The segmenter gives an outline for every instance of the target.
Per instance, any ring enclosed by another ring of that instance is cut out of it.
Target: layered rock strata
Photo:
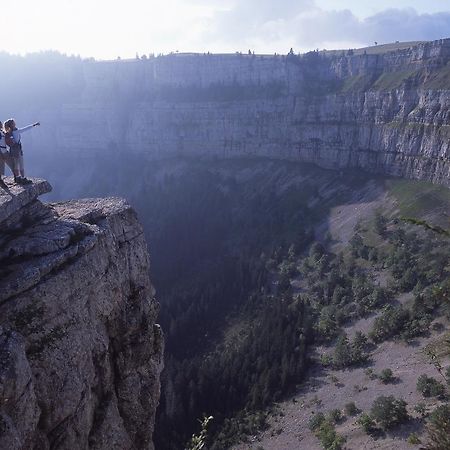
[[[81,156],[90,161],[110,158],[112,151],[124,156],[130,153],[150,159],[178,156],[228,158],[255,156],[311,162],[326,168],[361,168],[371,172],[420,179],[450,186],[450,38],[438,41],[375,47],[365,50],[334,52],[311,52],[304,55],[224,55],[176,54],[143,60],[96,62],[87,60],[76,74],[78,87],[72,98],[65,101],[57,112],[59,125],[54,137],[57,154]],[[47,150],[54,157],[54,147]]]
[[[162,368],[162,334],[155,320],[158,310],[149,276],[149,257],[142,229],[133,210],[124,200],[117,198],[79,200],[56,204],[43,204],[36,198],[52,189],[45,180],[35,180],[31,186],[19,187],[10,184],[8,190],[0,191],[0,449],[118,449],[153,449],[152,436],[155,412],[159,398],[159,375]]]

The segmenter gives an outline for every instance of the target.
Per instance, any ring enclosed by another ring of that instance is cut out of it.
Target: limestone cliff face
[[[62,104],[57,117],[42,118],[48,121],[57,121],[58,127],[53,133],[54,145],[48,151],[90,158],[94,155],[108,157],[111,152],[134,152],[149,158],[162,158],[175,155],[229,157],[248,155],[313,162],[327,168],[359,167],[372,172],[428,180],[450,186],[450,39],[437,41],[414,44],[395,50],[383,47],[359,51],[309,53],[301,56],[215,55],[179,54],[134,61],[84,62],[77,97]],[[37,136],[36,141],[48,142],[45,138]]]
[[[117,198],[80,200],[56,204],[43,204],[36,197],[52,189],[46,181],[39,180],[27,187],[10,186],[9,191],[0,191],[0,449],[153,449],[152,436],[155,412],[159,397],[159,376],[162,366],[162,335],[156,322],[157,306],[154,300],[154,291],[149,279],[149,258],[143,232],[135,213],[125,201]]]

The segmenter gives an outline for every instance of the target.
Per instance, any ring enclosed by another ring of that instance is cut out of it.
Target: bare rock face
[[[45,180],[35,180],[32,185],[24,187],[9,185],[9,191],[0,191],[0,449],[153,449],[152,436],[155,413],[159,398],[159,375],[162,368],[162,332],[155,322],[158,309],[149,277],[149,257],[142,229],[133,210],[124,200],[116,198],[83,200],[45,205],[36,198],[52,189]]]
[[[139,157],[153,160],[176,156],[216,158],[259,157],[310,162],[326,168],[361,168],[370,172],[431,181],[450,186],[450,38],[436,41],[417,43],[395,49],[395,45],[358,51],[310,52],[304,55],[176,54],[142,60],[93,62],[84,62],[80,72],[80,88],[72,99],[61,106],[58,118],[59,127],[55,143],[63,158],[82,155],[91,161],[76,178],[85,177],[96,160],[109,160],[112,154],[135,154]],[[37,136],[36,142],[43,141],[38,155],[45,154],[46,140]],[[55,153],[49,148],[49,161],[44,167],[50,166]]]

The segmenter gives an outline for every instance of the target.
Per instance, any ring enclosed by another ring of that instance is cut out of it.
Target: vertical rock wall
[[[152,436],[155,413],[159,398],[159,375],[162,368],[162,334],[155,320],[158,310],[149,276],[149,257],[142,229],[132,208],[123,199],[92,199],[45,205],[38,200],[37,196],[51,189],[47,182],[40,180],[25,188],[11,186],[8,192],[0,193],[0,449],[153,449]]]

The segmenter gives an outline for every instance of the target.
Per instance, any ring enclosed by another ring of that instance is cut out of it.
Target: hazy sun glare
[[[132,0],[125,1],[112,0],[42,0],[38,2],[27,0],[14,0],[14,13],[3,20],[0,29],[0,50],[22,54],[45,50],[57,50],[64,53],[104,59],[127,58],[150,53],[167,53],[173,51],[203,51],[221,52],[246,51],[250,48],[258,52],[286,52],[291,46],[300,51],[316,48],[337,48],[344,43],[349,46],[355,46],[395,40],[424,40],[446,37],[450,29],[450,5],[448,0],[398,0],[393,6],[390,0],[369,1],[353,0]]]

